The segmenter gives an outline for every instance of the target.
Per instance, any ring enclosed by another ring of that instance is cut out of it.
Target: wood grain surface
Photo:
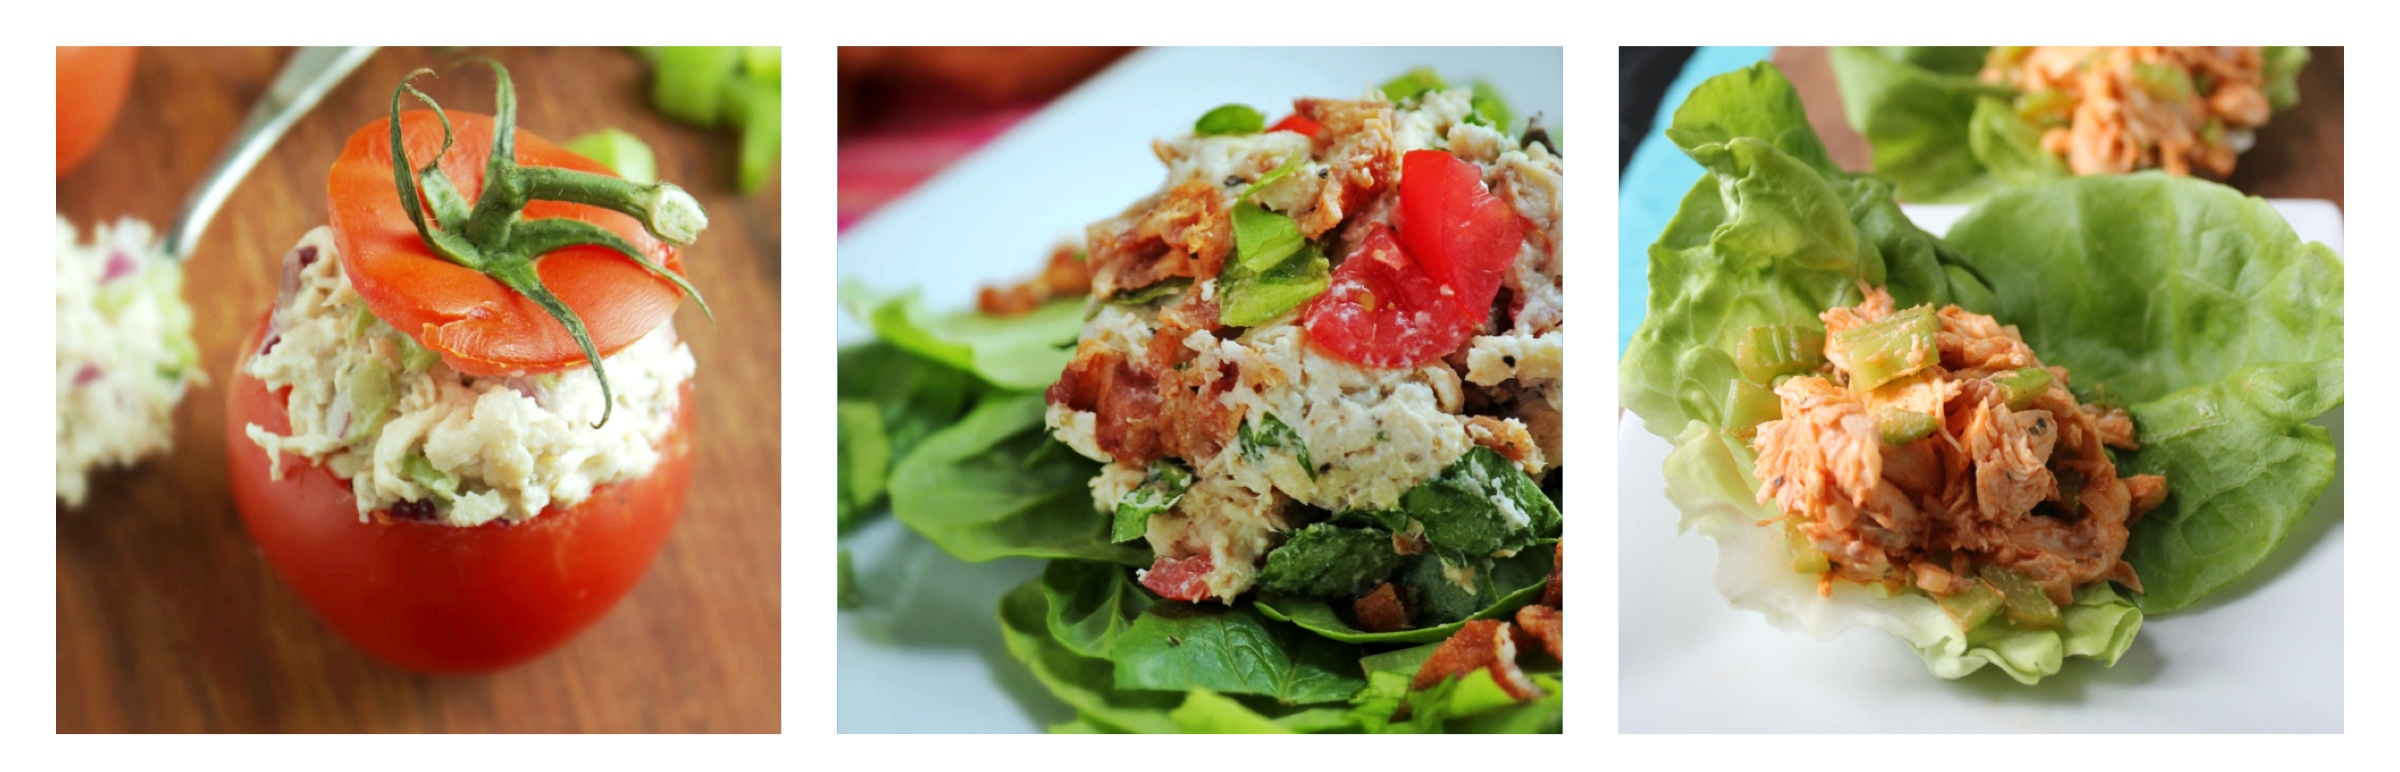
[[[2300,102],[2288,110],[2276,112],[2257,135],[2257,145],[2239,157],[2234,174],[2225,182],[2246,194],[2272,198],[2315,198],[2343,205],[2343,53],[2341,47],[2311,47],[2311,59],[2298,78]],[[1771,60],[1784,71],[1806,103],[1810,122],[1822,139],[1834,161],[1845,169],[1862,172],[1871,168],[1872,149],[1844,118],[1840,95],[1825,47],[1780,47]]]
[[[57,512],[58,731],[70,732],[777,732],[780,721],[780,180],[748,199],[733,192],[734,137],[670,123],[647,106],[647,65],[617,49],[387,49],[377,54],[290,131],[233,195],[189,264],[187,294],[210,384],[193,390],[177,411],[174,456],[94,478],[92,500],[81,510]],[[450,108],[489,112],[492,95],[489,71],[459,61],[468,52],[506,63],[517,83],[521,127],[559,142],[608,126],[629,130],[656,150],[661,177],[687,186],[708,208],[712,227],[685,255],[691,278],[718,312],[713,326],[688,302],[676,322],[698,361],[699,441],[694,484],[680,523],[649,573],[621,604],[567,646],[512,670],[476,677],[421,677],[372,660],[340,640],[275,576],[241,526],[229,492],[223,438],[226,381],[239,340],[276,294],[277,260],[306,230],[326,221],[326,171],[351,132],[385,115],[391,89],[411,68],[434,67],[441,77],[418,82]],[[58,185],[59,212],[80,226],[128,215],[164,227],[288,56],[287,49],[143,49],[128,104],[99,153]]]

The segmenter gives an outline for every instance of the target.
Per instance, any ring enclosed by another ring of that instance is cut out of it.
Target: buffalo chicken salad
[[[1798,96],[1776,68],[1763,64],[1708,79],[1677,110],[1667,136],[1707,171],[1650,252],[1650,306],[1619,367],[1625,405],[1675,448],[1665,462],[1666,493],[1683,515],[1679,526],[1716,541],[1716,587],[1734,606],[1763,613],[1776,626],[1830,638],[1852,627],[1877,627],[1904,641],[1936,676],[1955,679],[1989,666],[2030,685],[2084,657],[2111,666],[2130,648],[2146,617],[2182,611],[2260,565],[2331,484],[2338,451],[2318,417],[2342,404],[2342,264],[2324,244],[2303,242],[2269,205],[2209,182],[2159,173],[2057,180],[1993,194],[1938,238],[1908,223],[1886,179],[1836,170],[1808,125]]]
[[[913,298],[846,286],[846,303],[882,340],[843,352],[842,515],[846,528],[887,498],[897,519],[964,560],[1016,555],[1052,558],[1048,571],[1003,599],[1000,619],[1010,650],[1080,716],[1061,730],[1178,731],[1223,724],[1255,731],[1556,731],[1563,682],[1560,556],[1563,381],[1562,160],[1538,119],[1517,121],[1488,85],[1455,88],[1419,69],[1355,99],[1299,99],[1277,121],[1244,104],[1204,112],[1189,131],[1151,144],[1168,174],[1158,190],[1094,224],[1023,282],[986,289],[975,312],[928,315]]]

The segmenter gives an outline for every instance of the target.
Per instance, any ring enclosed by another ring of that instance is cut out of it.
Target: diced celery
[[[1758,424],[1781,418],[1780,398],[1767,388],[1745,381],[1733,380],[1725,404],[1723,429],[1746,442],[1755,437]]]
[[[1989,620],[2002,609],[2003,603],[2001,595],[1985,582],[1969,579],[1974,583],[1969,590],[1949,596],[1937,598],[1938,605],[1964,630],[1973,630]]]
[[[763,83],[751,83],[744,101],[745,108],[741,126],[741,142],[738,155],[737,188],[744,194],[754,193],[763,187],[770,173],[777,167],[780,155],[781,125],[780,87]]]
[[[2196,92],[2189,73],[2179,67],[2167,63],[2134,63],[2133,72],[2136,81],[2145,91],[2162,98],[2176,100],[2191,98]]]
[[[1825,333],[1820,329],[1798,324],[1774,324],[1748,327],[1736,343],[1736,365],[1750,382],[1763,384],[1773,382],[1778,376],[1813,371],[1824,363]]]
[[[1993,46],[1987,54],[1987,67],[2008,68],[2016,66],[2023,61],[2030,52],[2032,46]]]
[[[373,325],[378,320],[363,302],[356,307],[349,324],[345,331],[345,342],[356,343]]]
[[[453,500],[457,493],[455,479],[434,466],[423,452],[413,452],[402,460],[401,471],[404,477],[431,492],[438,498],[445,502]]]
[[[2063,92],[2055,89],[2044,89],[2017,96],[2014,107],[2019,116],[2029,122],[2039,126],[2063,124],[2071,120],[2074,100]]]
[[[615,128],[609,128],[581,136],[566,144],[566,149],[606,166],[625,179],[646,185],[657,182],[655,155],[648,146],[632,134]]]
[[[1787,535],[1787,543],[1793,555],[1793,566],[1796,572],[1807,574],[1820,574],[1830,570],[1830,561],[1823,553],[1814,547],[1805,535],[1795,527],[1787,524],[1785,528]]]
[[[1938,362],[1934,339],[1941,326],[1930,305],[1901,310],[1884,319],[1830,335],[1828,354],[1838,365],[1847,367],[1852,389],[1869,390],[1888,382],[1914,373]]]
[[[412,374],[423,373],[442,360],[438,353],[403,335],[398,336],[401,352],[401,358],[404,372]]]
[[[1914,411],[1896,408],[1884,408],[1877,411],[1878,428],[1886,444],[1901,445],[1931,435],[1937,427],[1937,420],[1932,416]]]
[[[392,371],[378,359],[368,359],[351,369],[346,385],[352,413],[350,428],[343,441],[347,443],[357,442],[377,432],[390,417],[397,402],[397,390]]]
[[[2004,610],[2011,622],[2029,629],[2054,629],[2060,626],[2062,621],[2059,609],[2032,580],[2015,571],[1995,565],[1986,565],[1981,572],[1981,578],[2002,596]]]
[[[1994,374],[1988,379],[2000,388],[2010,410],[2024,410],[2051,384],[2053,377],[2047,369],[2035,367],[2027,367]]]
[[[723,109],[724,83],[736,73],[740,56],[740,48],[717,46],[668,46],[658,48],[657,65],[652,91],[652,101],[661,111],[674,119],[699,126],[718,126]]]

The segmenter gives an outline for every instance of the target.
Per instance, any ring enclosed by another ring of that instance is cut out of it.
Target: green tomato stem
[[[706,212],[695,198],[678,186],[664,182],[645,185],[616,176],[552,167],[527,167],[519,170],[524,193],[532,199],[577,203],[625,213],[641,221],[645,228],[663,241],[679,246],[691,244],[708,225]]]

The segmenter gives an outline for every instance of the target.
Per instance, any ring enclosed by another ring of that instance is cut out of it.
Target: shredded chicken
[[[2026,96],[2019,101],[2021,112],[2048,125],[2040,142],[2045,151],[2064,157],[2074,174],[2119,173],[2155,167],[2177,175],[2189,175],[2196,169],[2221,178],[2232,174],[2240,136],[2267,123],[2270,108],[2263,91],[2263,59],[2260,47],[2133,46],[2117,47],[2036,47],[2017,49],[1997,46],[1980,75],[1982,81],[2009,85]]]
[[[1825,371],[1788,379],[1777,389],[1783,417],[1758,426],[1756,476],[1765,483],[1759,501],[1776,503],[1788,523],[1830,562],[1821,591],[1837,580],[1899,588],[1912,585],[1939,597],[1966,591],[1981,568],[1994,565],[2023,574],[2057,604],[2070,604],[2075,587],[2112,579],[2139,593],[2139,580],[2122,558],[2132,517],[2163,502],[2167,494],[2165,478],[2149,474],[2120,479],[2102,445],[2133,447],[2133,420],[2122,410],[2080,406],[2068,388],[2065,367],[2046,367],[2050,381],[2017,409],[2010,408],[2007,387],[1992,379],[2023,368],[2044,368],[2014,328],[1952,306],[1939,309],[1932,350],[1908,352],[1923,368],[1870,390],[1853,389],[1839,344],[1829,344]],[[1863,303],[1822,313],[1829,337],[1894,315],[1892,297],[1880,288],[1868,288]],[[1895,445],[1884,440],[1879,417],[1893,409],[1935,416],[1930,435]]]

